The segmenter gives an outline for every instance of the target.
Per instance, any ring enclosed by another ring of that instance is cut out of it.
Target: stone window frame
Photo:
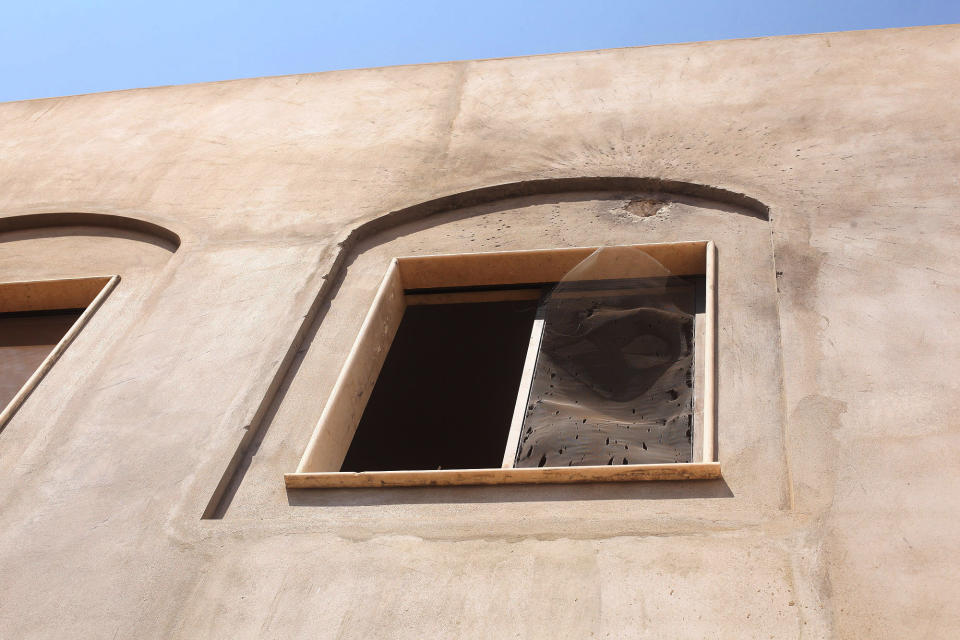
[[[510,454],[511,444],[516,448],[517,424],[515,415],[505,447],[504,464],[499,468],[350,472],[339,471],[407,306],[407,290],[505,285],[557,281],[600,247],[585,247],[401,257],[392,258],[295,472],[283,475],[287,489],[467,485],[483,485],[716,479],[721,477],[720,463],[716,460],[716,247],[712,240],[697,241],[626,245],[645,251],[675,275],[704,275],[705,308],[696,318],[696,345],[695,386],[699,430],[695,430],[694,458],[691,462],[565,467],[513,468]],[[518,393],[529,387],[530,353]]]
[[[120,281],[120,275],[99,276],[23,281],[0,282],[0,313],[62,310],[83,308],[84,310],[10,401],[0,411],[0,429],[1,431],[77,336]]]

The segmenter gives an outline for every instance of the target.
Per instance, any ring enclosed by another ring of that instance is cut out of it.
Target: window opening
[[[285,476],[288,487],[369,486],[719,478],[719,466],[714,460],[714,392],[715,274],[712,242],[689,242],[653,245],[397,258],[391,264],[297,470]]]

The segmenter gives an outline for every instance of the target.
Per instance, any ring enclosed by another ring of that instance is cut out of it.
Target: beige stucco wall
[[[960,172],[960,27],[950,26],[682,45],[283,77],[0,104],[0,217],[11,220],[25,214],[90,212],[150,221],[180,235],[178,249],[116,231],[18,231],[0,235],[0,281],[120,272],[119,287],[0,434],[0,638],[65,637],[336,637],[953,638],[959,633],[960,392],[949,367],[958,357]],[[720,263],[718,448],[725,480],[707,483],[286,492],[281,474],[294,468],[388,258],[398,254],[672,240],[716,239]],[[341,246],[361,224],[442,196],[508,183],[583,176],[652,178],[743,193],[769,207],[769,221],[718,205],[678,201],[651,219],[630,218],[623,207],[636,193],[620,191],[512,200],[410,220]]]

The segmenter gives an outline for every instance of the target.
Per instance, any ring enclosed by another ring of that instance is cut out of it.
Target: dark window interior
[[[82,309],[32,312],[0,313],[0,409],[9,403],[20,389],[82,313]]]
[[[426,470],[500,467],[503,457],[538,300],[416,305],[407,308],[343,464],[341,471]]]

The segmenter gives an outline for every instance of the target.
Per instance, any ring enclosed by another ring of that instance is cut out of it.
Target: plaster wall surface
[[[960,105],[960,26],[946,26],[692,44],[268,78],[0,104],[0,281],[121,274],[121,283],[0,433],[0,638],[587,637],[698,638],[953,638],[959,634],[960,390],[948,367],[960,357],[956,323],[960,309]],[[396,255],[709,239],[717,242],[719,271],[718,449],[724,480],[696,483],[286,492],[281,474],[294,469],[389,259]],[[90,213],[153,223],[179,236],[179,244],[128,228],[63,226]],[[507,188],[489,203],[467,196],[430,209],[415,205],[472,190],[570,179],[562,189]],[[760,209],[692,193],[699,184],[762,202]],[[61,214],[56,227],[19,228],[23,215]],[[581,178],[641,178],[642,182],[584,182]]]

